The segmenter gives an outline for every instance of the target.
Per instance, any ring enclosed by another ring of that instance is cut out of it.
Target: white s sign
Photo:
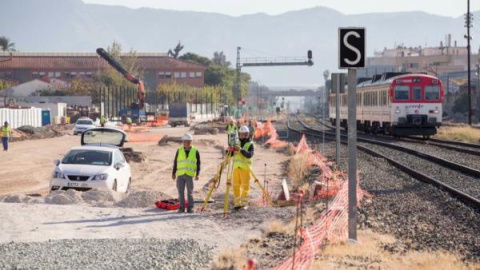
[[[343,42],[346,47],[354,52],[357,56],[357,58],[353,61],[350,60],[346,58],[344,58],[344,60],[347,64],[351,65],[355,65],[359,63],[361,59],[361,53],[357,48],[353,46],[348,42],[348,38],[353,35],[354,36],[357,38],[360,38],[360,36],[357,32],[353,31],[349,31],[351,32],[346,33],[343,39]]]

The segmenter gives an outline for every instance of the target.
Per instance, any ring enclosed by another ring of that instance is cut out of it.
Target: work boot
[[[188,209],[187,212],[190,213],[194,213],[194,210],[192,209]]]
[[[180,213],[184,213],[185,211],[185,209],[180,209],[176,212]]]

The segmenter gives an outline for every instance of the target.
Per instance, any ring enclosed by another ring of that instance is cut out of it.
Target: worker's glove
[[[172,179],[175,180],[176,176],[174,172],[172,175]]]
[[[240,150],[241,149],[237,146],[233,148],[235,152]]]
[[[195,181],[198,181],[199,180],[199,176],[198,175],[195,177]]]

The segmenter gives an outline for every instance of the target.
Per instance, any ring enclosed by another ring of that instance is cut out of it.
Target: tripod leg
[[[257,184],[262,191],[264,196],[267,200],[268,204],[273,205],[272,201],[269,195],[265,189],[261,184],[256,176],[251,169],[250,167],[249,169],[251,174],[254,179],[255,179],[254,182],[257,183]]]
[[[232,185],[233,166],[233,162],[231,158],[230,161],[228,165],[227,174],[227,178],[225,195],[224,204],[224,217],[227,215],[229,203],[229,197],[230,189]]]
[[[228,154],[229,152],[226,153],[229,155],[227,155],[223,161],[222,160],[221,166],[214,179],[213,180],[212,185],[207,195],[200,211],[202,212],[204,211],[206,206],[212,195],[213,191],[215,188],[216,183],[220,181],[221,175],[224,167],[226,163],[227,165],[230,159],[230,155]]]

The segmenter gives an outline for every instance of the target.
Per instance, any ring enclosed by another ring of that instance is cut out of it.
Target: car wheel
[[[117,190],[117,181],[115,178],[112,188],[112,190],[116,192]]]

